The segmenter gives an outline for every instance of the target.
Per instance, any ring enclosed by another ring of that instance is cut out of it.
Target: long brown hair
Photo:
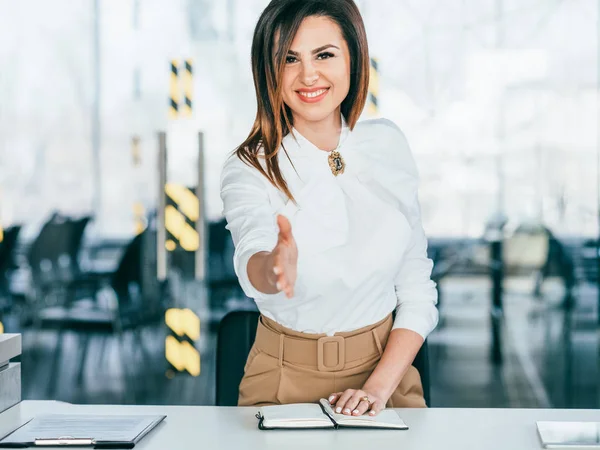
[[[341,104],[341,112],[349,128],[353,129],[365,105],[368,93],[369,75],[370,68],[368,47],[363,20],[357,7],[353,0],[272,0],[260,16],[254,32],[251,53],[253,75],[257,101],[257,112],[254,124],[248,138],[234,151],[241,160],[254,167],[276,187],[285,193],[290,200],[295,201],[279,168],[277,155],[283,139],[293,127],[293,117],[290,109],[283,101],[282,82],[287,54],[296,33],[304,19],[311,16],[327,17],[337,23],[348,46],[351,66],[350,85],[348,94]],[[259,162],[258,155],[261,147],[264,151],[266,167],[266,172]]]

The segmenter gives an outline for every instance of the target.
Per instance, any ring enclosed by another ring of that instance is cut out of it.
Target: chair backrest
[[[239,384],[244,374],[243,370],[250,350],[255,339],[259,316],[259,311],[233,311],[224,316],[219,325],[217,339],[216,370],[216,406],[237,406]]]
[[[80,270],[78,258],[83,243],[85,230],[92,218],[89,216],[85,216],[78,219],[71,220],[70,225],[69,238],[69,250],[68,255],[75,275],[79,274]]]
[[[142,246],[144,231],[131,239],[124,249],[116,269],[111,278],[111,285],[122,301],[128,301],[128,292],[130,283],[141,284],[141,268]]]
[[[227,314],[221,321],[218,329],[216,363],[216,406],[237,406],[239,384],[243,376],[243,370],[250,350],[254,342],[260,313],[256,311],[234,311]],[[430,405],[430,385],[428,351],[427,340],[412,363],[420,373],[424,391],[424,395],[427,405]]]
[[[17,244],[18,238],[21,228],[22,227],[18,225],[7,228],[4,232],[2,241],[0,243],[0,274],[4,273],[7,269],[13,268],[15,264],[14,259],[14,255]]]
[[[14,257],[21,226],[13,226],[8,228],[4,231],[3,238],[0,244],[0,297],[3,292],[8,291],[8,282],[9,284],[8,273],[16,267],[15,259]]]
[[[154,250],[156,239],[156,235],[154,231],[147,228],[130,240],[124,249],[116,269],[111,276],[110,284],[118,298],[118,307],[131,314],[135,311],[135,320],[139,323],[154,320],[164,315],[165,305],[165,285],[156,279],[156,255]],[[132,297],[130,287],[137,287],[137,292]]]
[[[70,221],[65,217],[58,214],[53,214],[43,226],[38,235],[32,243],[27,254],[27,259],[31,269],[32,281],[37,285],[41,285],[61,280],[61,263],[65,261],[70,262],[69,254],[72,246],[70,236]]]
[[[227,223],[225,218],[209,223],[208,229],[209,243],[209,253],[210,263],[208,269],[207,277],[211,281],[233,280],[238,281],[233,266],[233,257],[234,249],[233,242],[230,231],[227,228]]]

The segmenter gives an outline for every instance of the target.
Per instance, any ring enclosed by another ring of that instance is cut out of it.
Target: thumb
[[[290,240],[292,237],[291,229],[291,225],[289,221],[286,217],[282,215],[278,215],[277,218],[277,222],[280,232],[281,236],[286,240]]]

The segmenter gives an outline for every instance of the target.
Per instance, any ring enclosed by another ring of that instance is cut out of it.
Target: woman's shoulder
[[[262,183],[262,176],[257,168],[253,166],[248,162],[244,160],[234,151],[228,154],[222,165],[221,174],[221,186],[222,188],[229,183],[234,182]],[[258,161],[264,169],[265,168],[264,159],[259,156]]]
[[[401,169],[418,177],[417,168],[411,150],[406,137],[401,128],[393,121],[387,118],[375,118],[359,121],[356,125],[353,131],[358,137],[358,142],[366,144],[369,148],[368,152],[369,157],[384,164],[391,169]]]
[[[365,132],[377,131],[380,132],[387,132],[393,134],[402,133],[400,127],[393,121],[389,119],[384,117],[374,118],[359,120],[356,125],[355,129],[364,131]]]

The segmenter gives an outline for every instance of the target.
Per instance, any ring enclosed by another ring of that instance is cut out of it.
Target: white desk
[[[411,429],[407,431],[370,430],[349,430],[261,431],[257,429],[256,407],[172,406],[133,406],[77,405],[47,401],[25,401],[0,414],[0,434],[4,434],[26,419],[42,413],[127,414],[167,414],[166,421],[145,437],[136,447],[142,450],[187,450],[221,449],[234,450],[247,449],[266,450],[271,449],[300,450],[315,449],[370,450],[392,448],[404,450],[477,449],[496,450],[532,450],[541,448],[535,425],[535,420],[600,420],[600,410],[475,409],[398,409],[399,413]]]

